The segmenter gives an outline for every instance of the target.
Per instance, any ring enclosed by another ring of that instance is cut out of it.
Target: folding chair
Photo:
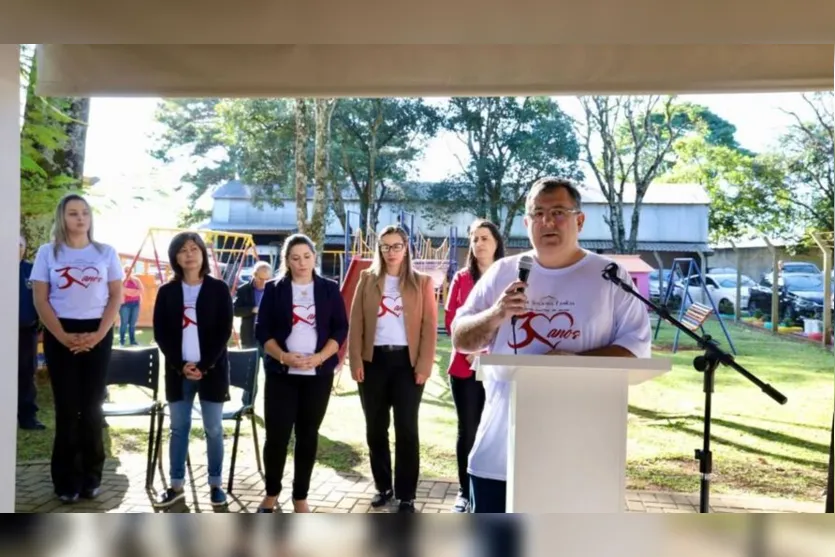
[[[230,371],[230,386],[243,390],[243,394],[239,403],[230,401],[224,404],[222,421],[236,421],[227,492],[232,493],[241,423],[245,417],[249,417],[252,425],[253,437],[258,472],[263,473],[263,468],[258,439],[254,408],[254,404],[257,393],[257,377],[260,360],[260,355],[257,348],[250,349],[229,349],[228,356]],[[161,465],[161,445],[163,414],[161,418],[155,444],[155,461]],[[192,421],[203,419],[199,404],[199,400],[196,399],[192,413]],[[191,470],[190,453],[187,457],[187,469]]]
[[[252,426],[252,430],[256,460],[259,473],[263,473],[263,468],[259,445],[254,405],[257,393],[258,377],[260,358],[259,350],[255,348],[248,349],[229,349],[230,385],[243,390],[241,404],[229,402],[224,405],[223,421],[236,421],[227,491],[230,495],[233,491],[233,485],[241,423],[244,417],[249,417]]]
[[[151,400],[134,403],[116,403],[106,402],[102,405],[103,413],[106,418],[148,416],[150,420],[149,430],[146,475],[146,488],[150,488],[154,478],[156,455],[155,432],[161,430],[164,404],[158,397],[159,390],[160,354],[156,346],[149,347],[113,347],[106,377],[106,385],[135,386],[150,391]]]

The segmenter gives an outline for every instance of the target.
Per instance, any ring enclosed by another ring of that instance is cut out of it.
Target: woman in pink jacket
[[[473,356],[454,352],[449,365],[448,372],[451,391],[458,417],[458,431],[456,449],[459,480],[459,492],[452,512],[461,513],[468,513],[470,484],[467,471],[468,465],[468,456],[474,442],[485,400],[485,392],[482,384],[476,380],[475,375],[471,367]],[[470,248],[468,254],[466,267],[455,274],[452,280],[446,302],[445,323],[447,332],[451,337],[451,326],[457,311],[465,302],[475,283],[494,262],[504,256],[504,245],[498,227],[490,221],[479,219],[472,223],[469,229]]]

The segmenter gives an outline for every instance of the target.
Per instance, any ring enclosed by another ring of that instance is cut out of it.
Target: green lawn
[[[720,368],[717,377],[713,416],[714,492],[779,496],[800,499],[817,499],[824,487],[833,399],[833,355],[816,347],[773,337],[769,334],[730,325],[731,334],[739,352],[738,362],[789,397],[786,406],[779,405],[730,368]],[[692,457],[701,444],[703,399],[702,376],[692,368],[692,360],[698,353],[689,339],[682,339],[677,355],[669,352],[674,330],[663,326],[654,355],[673,358],[674,371],[654,381],[631,389],[630,403],[628,457],[628,481],[629,487],[693,492],[698,490],[698,462]],[[454,451],[456,431],[456,419],[445,372],[451,350],[448,337],[439,336],[437,369],[427,386],[421,411],[422,476],[456,478]],[[345,472],[368,472],[363,419],[355,385],[346,368],[338,377],[338,385],[321,431],[320,464]],[[47,432],[19,434],[18,456],[20,460],[49,458],[53,422],[49,386],[42,386],[39,396],[42,420],[51,427]],[[144,451],[147,421],[113,420],[106,434],[109,455]],[[113,390],[112,395],[115,400],[144,396],[133,390]],[[722,338],[720,329],[715,322],[707,328],[717,338]],[[144,342],[149,335],[145,331],[140,337]]]

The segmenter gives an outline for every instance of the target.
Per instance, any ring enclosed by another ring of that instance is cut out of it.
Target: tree
[[[526,195],[531,183],[543,176],[556,175],[567,178],[582,179],[582,173],[578,170],[579,146],[569,118],[551,99],[540,97],[517,98],[511,97],[469,98],[452,98],[446,108],[444,124],[466,147],[468,159],[459,161],[461,174],[431,188],[432,198],[439,201],[424,211],[425,216],[437,222],[447,220],[452,214],[463,211],[473,212],[476,216],[489,219],[499,226],[505,238],[509,237],[513,221],[523,210]]]
[[[315,111],[315,139],[313,213],[308,228],[309,234],[319,249],[319,253],[323,252],[326,227],[326,218],[328,206],[328,184],[332,183],[330,167],[331,121],[336,104],[336,100],[318,98],[314,101]],[[334,207],[337,215],[342,215],[344,221],[344,207],[341,196],[335,196]]]
[[[803,117],[793,111],[783,111],[792,117],[793,123],[779,141],[779,153],[786,178],[785,183],[777,184],[774,193],[779,199],[794,206],[801,223],[809,230],[829,232],[833,230],[833,207],[835,200],[835,93],[831,91],[802,95],[810,111],[810,117]]]
[[[690,114],[683,118],[687,106],[675,104],[675,97],[648,96],[642,97],[589,96],[579,98],[585,114],[585,122],[578,126],[586,161],[591,168],[608,205],[608,213],[604,219],[611,232],[615,253],[632,253],[636,251],[641,209],[644,197],[653,180],[674,162],[669,159],[674,143],[688,130],[694,117]],[[623,217],[624,193],[627,183],[634,187],[633,211],[628,236]],[[596,143],[600,144],[600,153],[596,154]]]
[[[21,78],[26,85],[21,136],[21,203],[22,233],[26,236],[28,245],[33,248],[47,240],[54,210],[61,197],[73,190],[82,191],[86,183],[84,179],[84,158],[89,107],[89,99],[43,98],[35,93],[38,77],[37,61],[31,49],[23,48],[21,54]]]
[[[335,169],[338,173],[335,178],[339,184],[343,177],[353,188],[360,202],[360,230],[376,230],[382,201],[402,199],[402,192],[398,186],[404,182],[411,167],[422,151],[425,139],[436,134],[441,118],[436,109],[428,105],[421,99],[399,99],[395,98],[375,99],[342,99],[333,114],[333,153]]]
[[[774,192],[784,180],[784,173],[778,160],[769,155],[753,156],[749,151],[722,145],[710,144],[709,135],[696,133],[676,141],[675,150],[677,161],[672,170],[661,179],[670,183],[698,183],[705,187],[711,200],[709,218],[710,241],[734,240],[755,235],[783,236],[789,232],[793,221],[793,207]]]
[[[296,207],[297,226],[300,233],[306,233],[308,219],[307,206],[308,166],[306,153],[309,140],[308,121],[308,103],[307,99],[297,98],[295,102],[295,139],[294,152],[295,156],[294,175],[294,187]]]
[[[181,157],[185,157],[197,168],[181,177],[181,184],[174,189],[178,191],[187,184],[193,188],[189,195],[189,208],[181,215],[180,226],[190,226],[208,218],[210,212],[195,208],[200,198],[218,184],[234,179],[239,162],[239,151],[224,131],[218,110],[221,100],[217,99],[167,99],[160,102],[156,109],[155,118],[162,126],[162,131],[155,136],[155,147],[150,154],[159,161],[168,164]]]

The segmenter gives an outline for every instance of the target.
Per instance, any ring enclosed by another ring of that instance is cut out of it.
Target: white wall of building
[[[3,186],[3,202],[0,206],[0,223],[5,223],[6,231],[0,237],[6,238],[0,246],[0,266],[8,270],[19,268],[20,178],[20,82],[19,75],[20,61],[19,46],[15,44],[0,44],[0,146],[0,182]],[[0,475],[0,513],[14,513],[15,499],[16,445],[17,433],[17,390],[18,314],[16,310],[2,312],[6,317],[0,320],[0,348],[5,364],[2,368],[3,380],[0,390]],[[4,308],[17,308],[19,295],[18,272],[6,272],[6,286],[0,285],[0,290],[5,293]]]
[[[708,206],[699,204],[645,204],[642,208],[638,234],[638,241],[671,242],[706,242],[708,235]],[[280,207],[257,208],[245,199],[216,199],[214,206],[212,221],[217,224],[250,225],[280,229],[294,229],[296,221],[295,202],[289,201]],[[587,219],[580,239],[587,240],[611,240],[611,234],[604,220],[609,206],[597,203],[587,203],[583,208]],[[416,227],[423,235],[444,237],[448,234],[450,226],[457,226],[459,237],[464,237],[468,226],[474,218],[473,214],[461,213],[453,216],[446,225],[433,227],[418,212],[415,216]],[[380,228],[397,222],[401,210],[393,204],[383,204],[379,216]],[[521,215],[514,220],[510,236],[522,238],[526,235]],[[327,235],[343,235],[344,231],[339,221],[331,217],[326,230]],[[624,221],[628,234],[633,211],[632,207],[624,206]],[[359,212],[359,202],[345,202],[346,211]],[[350,224],[356,227],[357,221],[354,215]],[[308,211],[312,213],[312,202],[308,202]]]

